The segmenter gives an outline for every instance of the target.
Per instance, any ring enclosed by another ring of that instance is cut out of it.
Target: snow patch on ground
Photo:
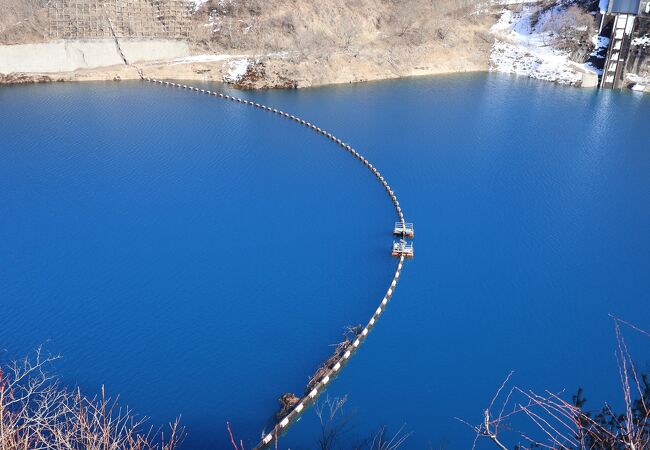
[[[175,59],[170,62],[170,65],[195,64],[231,61],[228,65],[228,73],[224,80],[230,82],[237,82],[246,72],[249,66],[254,62],[258,62],[264,58],[274,58],[283,59],[291,56],[294,52],[279,51],[281,52],[272,52],[262,55],[240,54],[204,54]]]
[[[276,52],[271,52],[266,55],[267,57],[274,58],[286,58],[290,56],[292,54],[297,54],[300,52],[291,52],[291,53],[287,51],[278,51]]]
[[[650,76],[641,76],[636,74],[628,73],[630,74],[626,74],[626,79],[636,84],[637,85],[645,86],[649,86],[650,88]]]
[[[539,11],[539,6],[525,5],[520,12],[504,10],[498,23],[493,26],[491,31],[495,36],[495,42],[490,57],[490,68],[494,71],[522,75],[537,79],[545,80],[565,84],[577,84],[583,77],[569,59],[569,53],[554,48],[552,44],[553,38],[550,32],[544,31],[547,23],[555,19],[561,12],[561,7],[553,8],[540,14],[534,27],[531,22],[531,17]]]
[[[248,69],[252,62],[249,58],[244,58],[242,59],[238,59],[230,62],[228,72],[224,77],[224,81],[231,83],[236,83],[240,81],[246,73]]]
[[[503,6],[521,4],[532,3],[536,3],[540,0],[486,0],[488,1],[478,2],[476,4],[475,10],[473,14],[478,15],[485,14],[489,12],[493,6]]]
[[[650,35],[644,35],[644,36],[636,38],[632,40],[632,45],[635,46],[644,46],[642,47],[650,46]]]
[[[555,82],[563,84],[574,84],[581,80],[582,76],[569,64],[568,59],[562,56],[545,54],[542,52],[541,56],[530,50],[522,46],[501,41],[497,41],[494,45],[491,56],[492,70],[505,73],[511,73],[537,79]]]
[[[209,0],[189,0],[189,1],[193,6],[195,12],[204,4]],[[218,5],[222,8],[223,8],[227,5],[231,5],[231,4],[235,3],[235,0],[219,0]]]
[[[217,33],[221,30],[223,18],[228,12],[228,7],[237,3],[237,0],[219,0],[218,4],[214,7],[210,9],[208,17],[208,22],[202,25],[207,28],[211,28],[212,33]],[[194,0],[197,1],[208,1],[206,0]]]
[[[604,36],[600,36],[596,35],[592,39],[594,46],[594,50],[591,54],[591,56],[595,56],[599,58],[605,58],[602,53],[609,46],[610,38]]]
[[[216,62],[228,60],[238,58],[246,57],[246,55],[240,55],[218,54],[206,54],[202,55],[198,55],[177,59],[172,61],[171,65],[184,64],[201,63]]]
[[[646,74],[642,75],[631,73],[626,73],[626,81],[632,83],[631,89],[634,91],[647,94],[650,94],[650,75]]]
[[[592,37],[592,42],[594,45],[594,49],[590,55],[592,57],[599,59],[606,59],[606,51],[609,45],[610,38],[596,35]],[[589,61],[584,64],[585,68],[594,72],[601,76],[604,70],[594,67]]]
[[[190,0],[190,4],[191,2],[193,4],[193,8],[195,12],[205,3],[208,1],[206,0]]]

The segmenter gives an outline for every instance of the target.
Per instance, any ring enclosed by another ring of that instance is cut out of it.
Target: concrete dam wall
[[[0,46],[0,74],[21,73],[49,73],[70,72],[80,69],[89,69],[114,66],[124,64],[113,38],[104,39],[74,40],[61,40],[35,44],[7,45]],[[187,42],[176,40],[154,39],[121,39],[120,43],[126,58],[131,62],[137,62],[166,60],[186,57],[190,54]]]

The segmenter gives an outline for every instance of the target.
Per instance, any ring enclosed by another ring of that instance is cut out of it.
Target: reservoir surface
[[[236,103],[140,82],[0,86],[0,361],[5,362],[30,354],[38,346],[63,357],[54,368],[64,384],[98,393],[102,386],[157,427],[180,417],[188,432],[183,450],[229,447],[226,420],[248,448],[257,443],[285,391],[301,394],[308,378],[341,340],[346,326],[367,322],[391,282],[396,262],[390,255],[395,210],[381,185],[359,161],[317,134],[280,117]],[[413,432],[405,448],[467,449],[475,435],[454,417],[477,423],[503,379],[514,369],[514,386],[571,394],[583,386],[590,408],[622,403],[614,351],[617,346],[609,313],[650,330],[650,140],[650,98],[628,92],[579,90],[499,74],[414,79],[293,91],[242,92],[235,94],[298,115],[350,143],[380,170],[398,196],[407,220],[416,223],[415,259],[407,263],[390,306],[364,345],[327,391],[330,398],[349,396],[343,412],[349,420],[340,448],[347,448],[381,426]],[[312,409],[280,441],[279,448],[314,449],[320,426]],[[649,368],[650,340],[631,347],[641,368]]]

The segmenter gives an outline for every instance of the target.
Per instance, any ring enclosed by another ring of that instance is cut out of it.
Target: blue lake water
[[[180,416],[189,433],[183,449],[227,448],[226,419],[250,448],[277,407],[277,396],[288,391],[301,392],[310,374],[329,353],[346,326],[367,321],[392,279],[395,262],[389,255],[394,209],[378,181],[355,159],[325,139],[286,120],[252,108],[178,90],[139,83],[98,83],[0,87],[0,345],[3,361],[27,354],[40,344],[64,357],[55,367],[64,382],[96,393],[102,385],[157,426]],[[475,436],[453,417],[477,421],[510,369],[518,386],[572,393],[582,385],[593,408],[620,398],[609,312],[650,329],[650,141],[650,98],[626,92],[594,92],[498,75],[471,75],[420,79],[294,91],[243,92],[239,95],[300,115],[351,143],[380,169],[398,195],[407,218],[416,224],[416,258],[406,266],[390,307],[366,343],[327,392],[331,397],[349,395],[345,413],[353,417],[347,443],[382,425],[414,432],[406,448],[469,449]],[[318,427],[312,410],[281,440],[280,448],[313,448]],[[646,365],[648,343],[637,356]]]

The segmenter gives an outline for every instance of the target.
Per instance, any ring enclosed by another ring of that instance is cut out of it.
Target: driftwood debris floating
[[[342,356],[352,344],[352,343],[361,333],[363,327],[360,324],[353,327],[351,326],[347,328],[344,334],[344,340],[336,345],[335,351],[333,353],[318,369],[310,379],[305,389],[305,394],[307,394],[315,387],[325,374],[329,372],[336,363],[340,360]]]
[[[343,355],[351,346],[354,340],[361,334],[363,328],[360,324],[353,327],[349,325],[343,335],[345,339],[336,345],[333,353],[318,369],[310,378],[305,390],[306,396],[334,366],[341,359]],[[280,404],[280,409],[276,415],[278,421],[280,421],[288,415],[300,401],[299,397],[293,393],[284,393],[278,400]]]
[[[286,417],[300,401],[299,397],[293,393],[284,393],[278,400],[281,406],[280,410],[277,414],[277,420],[279,421]]]

